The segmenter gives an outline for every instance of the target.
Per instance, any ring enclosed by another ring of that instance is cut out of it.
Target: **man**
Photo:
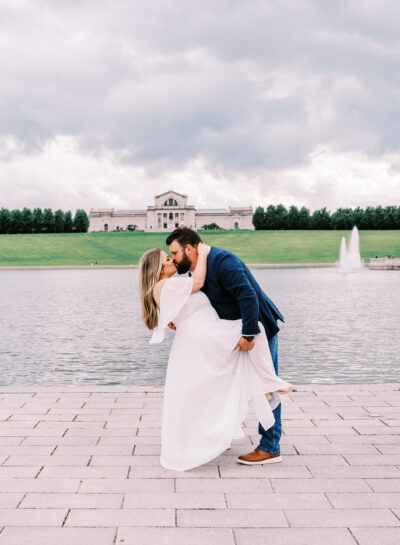
[[[282,315],[274,304],[261,289],[254,277],[243,261],[229,251],[212,246],[207,262],[207,274],[205,283],[202,291],[207,295],[220,318],[231,320],[242,319],[242,335],[237,346],[240,350],[251,350],[254,345],[254,336],[261,332],[257,322],[261,321],[267,335],[275,372],[278,374],[278,328],[277,319],[284,321]],[[280,440],[282,432],[281,423],[281,403],[273,412],[275,419],[275,424],[266,431],[259,422],[258,430],[261,436],[260,443],[254,451],[238,457],[238,463],[250,465],[281,462],[280,447]],[[199,235],[193,230],[186,227],[179,227],[168,236],[166,240],[179,275],[195,269],[198,257],[197,246],[202,241]]]

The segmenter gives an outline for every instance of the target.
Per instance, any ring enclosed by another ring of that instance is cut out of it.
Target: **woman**
[[[204,284],[207,268],[207,256],[211,247],[202,243],[198,247],[199,259],[191,277],[172,277],[176,272],[175,263],[162,249],[151,249],[141,258],[139,287],[143,322],[153,333],[150,343],[158,343],[164,340],[165,331],[171,321],[176,325],[176,331],[169,358],[165,384],[162,423],[160,464],[167,469],[183,471],[207,463],[230,447],[232,439],[243,438],[242,424],[247,414],[249,398],[251,399],[258,418],[266,430],[274,424],[273,410],[279,405],[279,393],[287,393],[294,387],[280,378],[275,373],[264,328],[259,321],[261,333],[256,336],[254,347],[250,352],[234,350],[241,335],[242,320],[221,320],[206,295],[200,291]]]

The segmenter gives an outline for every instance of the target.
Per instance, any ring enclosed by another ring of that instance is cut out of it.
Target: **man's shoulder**
[[[218,247],[212,246],[209,256],[215,265],[223,264],[232,265],[232,264],[239,265],[243,263],[241,259],[232,252],[228,250]]]

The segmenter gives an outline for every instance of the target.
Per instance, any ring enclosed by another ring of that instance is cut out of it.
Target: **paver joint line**
[[[17,542],[18,531],[34,529],[36,537],[46,528],[56,540],[56,531],[71,532],[108,530],[107,544],[124,539],[131,542],[136,531],[146,543],[165,540],[179,545],[189,538],[208,545],[241,545],[253,541],[257,545],[284,531],[288,545],[304,541],[311,545],[342,540],[345,545],[371,543],[370,537],[380,531],[393,544],[400,530],[400,385],[302,386],[283,401],[284,433],[282,439],[283,463],[275,466],[240,466],[234,458],[258,445],[257,419],[252,409],[245,421],[245,438],[234,443],[232,450],[203,466],[184,473],[169,472],[159,465],[162,389],[139,387],[68,387],[0,388],[0,524],[0,545],[11,536],[10,542]]]
[[[67,513],[61,525],[61,527],[64,527],[65,524],[71,510],[72,509],[68,509]]]

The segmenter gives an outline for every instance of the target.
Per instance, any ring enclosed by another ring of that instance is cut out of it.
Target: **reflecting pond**
[[[40,270],[0,271],[0,385],[103,384],[163,385],[173,332],[162,345],[149,345],[150,334],[141,322],[137,288],[138,271],[134,269],[79,270]],[[279,334],[279,361],[280,375],[296,384],[373,383],[400,381],[400,337],[398,333],[400,320],[400,274],[396,271],[363,271],[342,275],[334,269],[260,269],[252,271],[261,285],[286,318]]]

